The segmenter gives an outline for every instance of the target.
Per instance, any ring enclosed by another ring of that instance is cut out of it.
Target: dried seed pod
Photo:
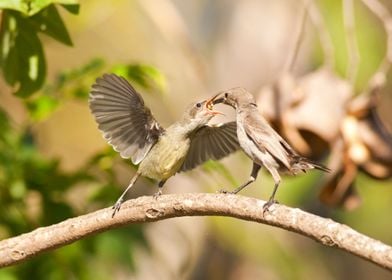
[[[326,175],[322,188],[319,195],[320,200],[325,204],[334,207],[342,207],[348,210],[352,210],[360,206],[361,200],[355,189],[355,179],[358,170],[356,164],[352,161],[348,155],[346,147],[343,139],[339,139],[334,143],[329,161],[329,167],[331,168],[332,172]]]
[[[323,187],[320,193],[320,199],[328,205],[335,206],[342,206],[350,211],[360,205],[360,199],[355,190],[355,177],[359,170],[374,178],[379,179],[386,179],[392,177],[392,136],[388,132],[378,116],[376,108],[378,101],[375,96],[362,95],[350,101],[347,105],[347,115],[342,119],[340,128],[341,134],[341,139],[335,142],[333,151],[330,158],[330,167],[333,171],[331,175],[327,177]]]
[[[373,177],[379,179],[386,179],[392,177],[392,135],[387,130],[378,115],[377,110],[378,98],[374,95],[369,96],[361,96],[353,100],[348,107],[348,117],[356,121],[355,129],[352,133],[356,138],[355,143],[350,139],[346,139],[352,150],[355,145],[361,145],[362,149],[365,150],[363,158],[352,158],[359,166],[360,170]]]
[[[300,154],[314,158],[319,158],[325,155],[325,153],[339,136],[340,132],[340,124],[346,112],[346,105],[352,96],[352,87],[348,82],[338,77],[329,70],[322,68],[303,77],[297,80],[291,75],[287,74],[282,76],[275,85],[266,87],[261,89],[258,101],[266,118],[270,120],[273,125],[294,147]]]

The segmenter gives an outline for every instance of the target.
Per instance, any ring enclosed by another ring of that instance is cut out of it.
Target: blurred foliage
[[[134,65],[120,65],[113,67],[112,72],[123,77],[127,77],[146,89],[156,89],[160,92],[164,92],[167,88],[166,81],[163,75],[155,68],[149,65],[141,64]]]
[[[67,195],[83,186],[92,186],[86,198],[88,201],[82,205],[94,205],[101,208],[111,204],[119,195],[121,190],[112,167],[118,159],[117,154],[109,147],[93,156],[83,167],[73,172],[65,172],[61,170],[58,159],[48,159],[42,156],[37,146],[31,129],[33,124],[44,116],[48,117],[53,111],[53,106],[60,106],[62,101],[60,97],[45,94],[36,97],[33,102],[26,103],[33,117],[29,122],[19,127],[15,125],[5,111],[0,108],[0,177],[0,206],[2,214],[0,218],[0,239],[6,238],[30,231],[37,227],[53,224],[87,211],[87,209],[75,207],[75,203]],[[109,262],[114,268],[121,263],[127,263],[126,267],[132,268],[132,244],[145,244],[142,227],[133,227],[108,232],[60,249],[52,253],[40,256],[21,265],[6,269],[0,271],[0,279],[26,279],[31,277],[35,279],[67,279],[71,276],[83,279],[89,279],[96,274],[96,266],[104,264],[110,267]],[[81,98],[79,85],[75,85],[70,98]],[[107,279],[111,274],[107,271],[102,271],[102,279]],[[88,88],[83,93],[85,103],[87,100]],[[89,258],[92,263],[84,264]],[[123,160],[119,160],[125,164],[130,164]]]
[[[360,62],[356,79],[355,84],[356,93],[360,92],[367,84],[370,78],[379,65],[385,54],[385,33],[382,29],[382,23],[377,20],[373,14],[359,1],[354,1],[355,25],[355,36],[357,40],[360,56]],[[343,77],[347,77],[347,66],[349,62],[346,33],[345,33],[343,17],[343,6],[341,0],[322,0],[317,2],[323,17],[325,21],[334,46],[335,56],[335,70]],[[319,47],[315,60],[322,61],[321,49]]]
[[[68,10],[72,13],[78,14],[79,7],[78,0],[27,0],[29,1],[23,0],[4,0],[0,2],[0,9],[7,9],[14,10],[18,11],[24,15],[31,16],[39,12],[44,9],[48,6],[52,4],[61,4]]]
[[[120,159],[110,146],[91,157],[82,168],[72,172],[66,172],[61,169],[59,160],[45,158],[38,149],[33,131],[34,125],[50,117],[67,100],[78,100],[87,104],[89,90],[95,78],[105,72],[116,72],[146,89],[163,92],[165,88],[165,78],[156,68],[143,64],[133,64],[108,66],[103,59],[94,59],[78,68],[64,71],[58,74],[53,82],[44,83],[46,75],[46,61],[41,40],[37,33],[43,33],[64,44],[71,46],[72,42],[55,4],[62,4],[69,12],[77,14],[79,7],[77,1],[71,0],[47,1],[0,1],[0,7],[3,11],[0,34],[1,54],[0,58],[3,77],[8,84],[16,88],[15,94],[20,97],[30,117],[27,121],[20,125],[16,125],[0,104],[0,207],[2,215],[0,217],[0,239],[6,238],[30,231],[40,226],[51,225],[89,210],[72,200],[70,194],[78,189],[88,187],[87,202],[82,205],[93,205],[95,209],[110,205],[121,193],[113,165],[118,163],[130,165],[127,161]],[[0,279],[67,279],[71,278],[84,279],[111,279],[112,272],[122,265],[133,271],[133,246],[146,246],[143,230],[141,225],[112,231],[88,238],[50,253],[39,256],[23,264],[9,268],[0,271]]]
[[[27,97],[41,88],[45,80],[46,72],[46,62],[41,40],[38,36],[40,32],[68,46],[72,46],[72,41],[56,7],[53,3],[63,3],[69,12],[78,13],[78,6],[77,1],[64,0],[56,1],[41,0],[29,1],[13,1],[9,0],[0,2],[0,9],[3,9],[0,36],[0,45],[2,46],[0,56],[0,65],[5,79],[8,84],[16,89],[15,94],[21,97]]]
[[[109,146],[86,161],[83,167],[74,172],[65,172],[61,170],[58,160],[45,158],[41,154],[35,142],[32,126],[37,122],[47,118],[68,99],[80,100],[87,104],[88,93],[95,77],[108,68],[103,60],[96,58],[80,68],[59,74],[54,83],[45,85],[40,93],[24,101],[31,117],[27,123],[20,127],[16,126],[4,110],[0,107],[0,185],[0,207],[3,214],[0,218],[0,238],[6,238],[30,231],[37,227],[53,224],[87,211],[87,209],[77,209],[66,195],[83,185],[93,185],[89,192],[86,205],[94,205],[97,209],[111,204],[120,194],[119,183],[113,167],[118,161],[129,166],[130,162],[118,158],[117,153]],[[0,279],[24,279],[28,276],[38,279],[68,279],[71,275],[88,279],[97,275],[95,266],[104,264],[108,267],[115,267],[124,262],[132,269],[132,244],[145,244],[142,227],[134,227],[112,231],[80,241],[76,244],[57,250],[52,254],[41,256],[22,265],[0,271]],[[140,67],[138,64],[116,65],[112,69],[133,69],[123,75],[144,87],[153,88],[155,83],[162,85],[163,76],[159,71],[151,66]],[[102,271],[102,279],[107,279],[111,274],[107,271]],[[86,266],[83,262],[87,259],[91,259],[91,264]],[[140,77],[145,77],[141,83]]]
[[[130,80],[135,84],[140,86],[146,90],[161,93],[166,91],[165,77],[158,69],[150,65],[138,64],[118,64],[108,67],[103,59],[95,58],[79,68],[66,71],[58,74],[53,83],[44,85],[39,95],[35,95],[25,100],[25,104],[32,119],[36,121],[41,121],[47,118],[67,99],[79,100],[85,102],[88,98],[90,88],[93,83],[95,78],[99,76],[103,72],[116,73]]]

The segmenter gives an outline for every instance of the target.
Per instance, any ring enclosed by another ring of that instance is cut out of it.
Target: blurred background
[[[284,177],[277,196],[280,203],[333,219],[373,238],[392,245],[392,221],[389,215],[392,208],[392,112],[391,77],[388,72],[392,56],[392,36],[383,27],[390,21],[388,10],[392,12],[392,4],[388,1],[366,0],[362,1],[224,0],[99,1],[85,0],[76,5],[53,5],[22,12],[24,8],[0,4],[2,9],[1,50],[2,74],[0,81],[0,237],[3,239],[112,205],[136,170],[130,161],[122,160],[104,140],[88,108],[88,93],[96,78],[107,72],[115,72],[128,78],[139,91],[159,122],[166,127],[179,117],[189,102],[203,99],[222,90],[238,86],[244,87],[254,94],[262,111],[275,127],[300,153],[328,165],[334,171],[326,176],[317,171],[295,177]],[[309,239],[284,230],[224,217],[181,218],[111,230],[39,256],[18,265],[0,270],[0,279],[345,279],[390,279],[390,273],[372,264],[341,251],[322,246]],[[214,192],[223,188],[232,189],[248,178],[253,164],[241,151],[218,162],[209,162],[189,172],[175,175],[165,184],[164,193]],[[240,194],[267,200],[272,190],[273,182],[269,174],[262,171],[257,181]],[[128,198],[156,193],[156,182],[141,178],[129,193]],[[232,109],[221,106],[227,116],[213,121],[218,122],[234,119]]]

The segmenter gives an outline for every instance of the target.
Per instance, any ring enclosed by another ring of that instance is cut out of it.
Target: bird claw
[[[276,204],[280,203],[276,200],[274,199],[269,199],[263,206],[263,214],[264,216],[265,212],[269,212],[269,210],[270,206],[271,206],[276,203]]]
[[[153,196],[153,197],[156,201],[162,194],[162,190],[159,189],[158,192],[156,192]]]
[[[112,210],[113,208],[112,218],[114,217],[117,212],[119,212],[120,209],[123,202],[123,199],[120,199],[113,205]]]

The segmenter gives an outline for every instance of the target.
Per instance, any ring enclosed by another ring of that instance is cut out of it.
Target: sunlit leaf
[[[59,104],[59,101],[55,98],[51,96],[43,95],[41,95],[33,100],[29,100],[26,104],[32,118],[32,119],[37,120],[41,120],[45,119],[56,109]]]
[[[74,6],[78,6],[78,0],[7,0],[2,0],[0,3],[0,9],[9,9],[18,11],[28,16],[31,16],[39,12],[43,9],[50,5],[55,3],[65,5],[65,7],[70,6],[70,12],[76,13],[75,12],[77,8]]]
[[[156,68],[152,66],[143,64],[133,64],[129,65],[121,65],[115,66],[111,71],[116,74],[127,78],[135,82],[141,86],[145,88],[150,89],[157,88],[161,92],[165,92],[166,88],[166,80],[163,74]]]
[[[29,9],[29,2],[20,0],[12,0],[6,1],[8,0],[4,0],[0,1],[0,9],[9,9],[19,11],[26,14]]]
[[[41,43],[36,33],[34,28],[27,19],[21,16],[16,12],[8,11],[3,13],[2,22],[2,27],[0,35],[0,44],[2,47],[0,55],[0,59],[1,65],[5,79],[10,86],[18,86],[15,94],[22,97],[27,97],[42,87],[46,73],[46,64]]]

